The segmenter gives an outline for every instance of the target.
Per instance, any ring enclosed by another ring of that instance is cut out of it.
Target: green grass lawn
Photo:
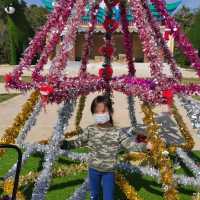
[[[196,84],[200,84],[200,78],[183,78],[181,82],[185,84],[195,83]]]
[[[196,84],[200,84],[200,78],[184,78],[181,82],[184,84],[188,84],[192,83]],[[200,96],[194,95],[192,97],[197,100],[200,101]]]
[[[194,83],[195,83],[199,84],[200,82],[200,78],[183,78],[181,82],[185,84]],[[27,82],[31,81],[31,76],[22,76],[22,80],[27,81]],[[0,83],[3,83],[4,81],[4,76],[0,75]]]
[[[87,174],[87,171],[80,172],[74,173],[68,176],[57,177],[53,178],[52,182],[46,197],[47,200],[64,200],[72,195],[75,190],[82,184]],[[124,173],[129,181],[135,188],[138,192],[141,197],[145,200],[159,200],[163,199],[162,197],[163,193],[161,188],[161,184],[156,183],[151,177],[143,176],[136,174],[131,175],[126,173]],[[31,156],[21,171],[21,175],[26,175],[31,171],[36,172],[42,170],[42,162],[43,158],[40,154],[36,154]],[[16,160],[16,153],[11,150],[9,150],[4,156],[0,158],[0,177],[7,172],[7,171],[12,165]],[[179,187],[180,197],[181,200],[191,200],[192,195],[195,191],[188,187]],[[27,200],[31,199],[31,195],[33,188],[33,183],[28,183],[19,189],[24,192]],[[69,166],[75,162],[68,159],[64,157],[60,157],[55,165],[58,166],[63,166],[61,165]],[[116,186],[116,199],[125,200],[126,198],[122,192]],[[175,171],[178,174],[186,174],[190,176],[192,174],[182,166],[182,168]],[[200,151],[196,151],[192,152],[190,156],[194,158],[200,162]],[[81,152],[85,152],[85,149],[82,148],[75,151]],[[87,194],[87,200],[89,200],[89,194]],[[0,194],[3,192],[0,188]]]
[[[9,94],[10,93],[6,94],[0,94],[0,103],[7,100],[12,98],[20,94],[15,93]]]
[[[30,82],[31,81],[31,77],[29,76],[22,76],[22,80],[27,81],[25,82]],[[0,75],[0,83],[4,83],[4,76]]]
[[[194,98],[196,100],[200,101],[200,96],[195,96],[197,95],[191,97]]]

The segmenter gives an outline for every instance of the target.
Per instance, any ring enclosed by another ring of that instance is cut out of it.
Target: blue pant
[[[89,179],[91,195],[91,200],[99,200],[101,184],[102,182],[103,194],[103,200],[114,200],[114,193],[115,179],[114,172],[102,172],[95,170],[97,169],[89,168]]]

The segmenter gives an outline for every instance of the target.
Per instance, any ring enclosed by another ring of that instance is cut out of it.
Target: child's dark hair
[[[91,113],[94,114],[96,109],[97,104],[100,103],[104,103],[104,104],[108,109],[110,116],[110,122],[113,126],[113,120],[112,115],[114,111],[113,109],[112,102],[110,98],[104,95],[100,95],[95,98],[94,99],[92,102],[91,107]]]

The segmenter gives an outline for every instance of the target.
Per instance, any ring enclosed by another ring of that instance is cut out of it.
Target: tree
[[[23,0],[19,5],[17,0],[1,0],[0,7],[0,63],[7,63],[14,64],[18,63],[21,56],[28,43],[29,38],[33,36],[33,33],[37,31],[38,27],[42,26],[46,21],[46,17],[48,12],[45,8],[34,5],[27,7]],[[15,6],[15,13],[12,15],[7,14],[4,9],[10,5]]]
[[[25,15],[31,27],[34,31],[35,32],[37,31],[39,27],[40,27],[46,22],[47,18],[48,11],[45,8],[34,5],[29,6],[31,7],[26,7],[25,11]]]
[[[194,21],[194,13],[188,8],[184,6],[176,13],[175,18],[178,23],[181,24],[182,28],[183,28],[184,32],[188,32],[190,29]]]
[[[190,32],[192,25],[193,27],[195,17],[195,13],[193,12],[188,8],[184,6],[176,13],[175,17],[176,21],[181,25],[182,29],[186,34],[188,37],[188,32]],[[178,47],[176,45],[174,55],[177,62],[180,66],[181,67],[187,68],[191,65],[190,64],[188,60],[182,53]]]
[[[1,17],[0,19],[0,62],[1,64],[8,63],[10,53],[9,55],[9,41],[7,29],[5,23],[2,19]]]
[[[188,36],[194,47],[198,50],[200,56],[200,39],[199,35],[200,27],[200,10],[199,10],[195,13],[194,22],[191,27],[189,31],[188,32]]]
[[[2,7],[8,11],[4,13],[6,17],[7,29],[8,34],[9,38],[10,52],[10,56],[9,63],[14,65],[18,63],[21,56],[27,44],[28,40],[29,37],[32,36],[33,32],[24,14],[24,10],[26,7],[26,5],[24,1],[19,2],[18,0],[2,0]],[[13,10],[15,11],[13,12],[9,12]]]

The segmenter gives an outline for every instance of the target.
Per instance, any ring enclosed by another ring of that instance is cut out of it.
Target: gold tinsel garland
[[[197,192],[197,193],[193,195],[192,200],[200,200],[200,192]]]
[[[148,153],[140,152],[131,152],[126,154],[122,157],[123,162],[124,161],[128,161],[132,164],[141,165],[143,163],[144,165],[144,162],[147,162],[151,160],[151,158]]]
[[[176,106],[174,104],[173,107],[172,112],[177,123],[179,127],[179,129],[181,133],[185,140],[185,144],[178,144],[172,145],[171,149],[172,148],[175,147],[179,147],[184,149],[188,151],[190,150],[194,147],[194,143],[195,144],[193,139],[184,121],[183,120],[182,116],[180,115]]]
[[[53,177],[60,177],[67,176],[78,173],[82,172],[87,170],[88,167],[86,163],[82,163],[78,164],[72,164],[69,166],[64,166],[54,167],[53,170],[52,175],[53,173]],[[39,172],[29,172],[28,174],[24,176],[20,176],[19,186],[21,187],[22,186],[35,181],[37,178],[39,174]]]
[[[171,161],[168,155],[169,152],[167,151],[165,143],[159,136],[159,131],[158,133],[159,127],[157,123],[156,123],[154,115],[155,115],[150,106],[150,105],[144,103],[143,105],[142,103],[142,112],[143,110],[145,116],[143,120],[145,125],[147,126],[148,140],[149,141],[153,144],[153,147],[151,151],[151,155],[155,166],[159,168],[161,176],[161,180],[163,184],[164,188],[164,199],[167,200],[178,200],[179,198],[175,183],[173,179],[173,170]]]
[[[8,179],[4,182],[3,186],[3,190],[5,194],[11,196],[13,191],[14,183],[12,179]],[[25,198],[23,194],[19,191],[18,191],[16,195],[16,199],[19,200],[25,200]]]
[[[33,91],[35,92],[32,92],[29,98],[22,107],[21,113],[20,111],[15,118],[13,123],[11,127],[8,127],[5,131],[4,135],[0,138],[0,143],[3,144],[14,144],[15,142],[15,140],[19,133],[21,129],[24,125],[29,116],[33,111],[34,107],[35,106],[37,102],[39,97],[39,92],[37,91]],[[0,157],[6,151],[2,149],[0,151]]]
[[[124,156],[124,160],[127,161],[132,161],[143,160],[147,159],[147,154],[142,152],[131,152],[129,153]]]
[[[77,135],[81,134],[82,130],[80,127],[75,127],[77,128],[73,131],[65,133],[65,138],[68,139]]]
[[[133,186],[131,186],[123,175],[119,173],[118,173],[114,176],[116,176],[116,182],[119,187],[124,193],[126,195],[127,199],[132,200],[142,200],[142,199],[138,194],[136,191]]]
[[[85,109],[86,96],[81,96],[79,101],[77,113],[76,112],[75,126],[77,129],[80,125],[81,119],[82,119],[83,113],[84,107]]]
[[[86,100],[86,96],[81,96],[79,100],[78,108],[77,111],[75,119],[75,129],[74,131],[65,133],[65,138],[70,138],[72,137],[80,134],[82,129],[81,130],[80,123],[83,115],[83,111],[85,107]]]

